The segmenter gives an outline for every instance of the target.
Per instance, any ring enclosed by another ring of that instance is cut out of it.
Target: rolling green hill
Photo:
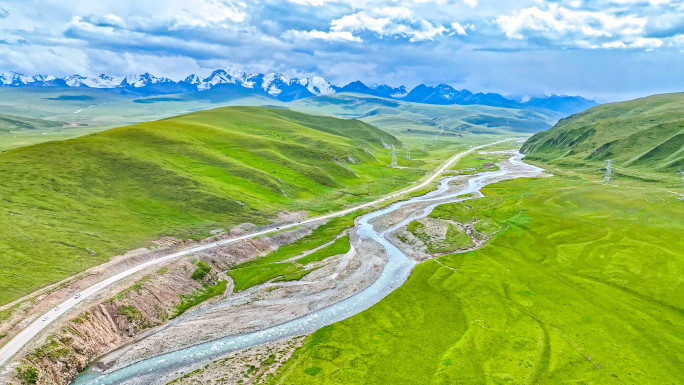
[[[551,129],[534,135],[523,145],[522,150],[530,159],[561,164],[601,165],[610,158],[618,168],[628,168],[666,172],[673,172],[684,166],[684,93],[656,95],[631,101],[601,105],[562,120]]]
[[[537,109],[521,109],[492,107],[477,105],[434,105],[406,102],[362,94],[346,93],[338,93],[333,95],[301,99],[289,104],[289,108],[310,113],[328,114],[340,117],[359,119],[396,134],[406,135],[439,132],[441,126],[446,133],[464,135],[473,134],[528,134],[549,128],[563,115],[552,111]]]
[[[265,224],[281,210],[304,210],[314,213],[326,212],[348,204],[371,199],[384,192],[405,186],[421,177],[445,156],[429,161],[399,159],[399,163],[410,167],[402,169],[388,168],[390,154],[383,144],[401,144],[395,137],[363,122],[308,115],[287,110],[256,107],[227,107],[114,129],[65,141],[51,142],[10,150],[0,154],[0,235],[0,305],[45,285],[107,260],[110,256],[141,246],[160,236],[203,237],[211,230],[249,222]]]

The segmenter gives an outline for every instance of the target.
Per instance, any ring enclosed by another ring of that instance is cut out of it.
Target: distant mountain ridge
[[[251,74],[235,69],[217,69],[204,79],[194,73],[179,81],[164,77],[157,77],[149,73],[138,75],[129,75],[122,78],[116,78],[103,74],[96,76],[69,75],[61,78],[50,75],[39,75],[29,76],[13,72],[0,74],[0,86],[9,87],[81,87],[107,89],[142,96],[146,96],[205,91],[217,88],[224,88],[252,92],[287,102],[307,97],[328,95],[341,92],[359,93],[418,103],[442,105],[481,105],[512,108],[542,108],[570,115],[597,105],[597,103],[579,96],[560,96],[556,95],[535,97],[523,102],[510,99],[496,93],[473,93],[467,90],[458,90],[446,84],[440,84],[434,87],[420,84],[409,91],[405,86],[393,87],[386,84],[367,85],[360,81],[355,81],[341,87],[332,84],[322,77],[316,76],[305,78],[289,78],[279,73],[261,74]]]

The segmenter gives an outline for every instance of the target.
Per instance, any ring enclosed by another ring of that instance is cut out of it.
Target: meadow
[[[476,216],[502,229],[480,250],[450,255],[420,263],[404,285],[367,311],[313,333],[268,383],[275,384],[677,384],[684,376],[684,254],[684,221],[684,203],[669,191],[674,186],[620,177],[611,184],[598,183],[600,176],[553,168],[554,177],[505,181],[484,188],[485,197],[470,201],[458,211],[453,207],[442,209],[439,215],[453,215],[453,219],[468,220]]]

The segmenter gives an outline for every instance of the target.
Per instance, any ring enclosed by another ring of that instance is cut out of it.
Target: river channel
[[[522,162],[522,155],[514,154],[506,161],[502,162],[498,171],[485,172],[468,177],[467,184],[460,183],[458,188],[454,189],[451,182],[458,178],[462,182],[464,177],[446,177],[441,180],[438,188],[424,195],[393,203],[386,207],[363,215],[357,222],[357,233],[361,239],[372,240],[381,244],[386,253],[387,261],[378,278],[369,286],[355,294],[341,301],[290,321],[265,329],[239,335],[234,335],[206,342],[146,359],[116,370],[104,373],[86,370],[77,377],[72,384],[81,385],[96,385],[130,383],[154,383],[159,374],[171,372],[197,363],[219,358],[231,352],[291,337],[309,334],[323,327],[346,319],[371,307],[403,284],[417,263],[387,239],[387,235],[414,220],[427,216],[437,205],[469,199],[483,196],[481,190],[484,186],[501,180],[522,177],[539,176],[543,170],[539,168]],[[427,203],[423,208],[389,228],[377,230],[370,221],[391,214],[408,204]]]

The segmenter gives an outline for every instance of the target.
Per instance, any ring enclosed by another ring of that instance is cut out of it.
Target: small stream
[[[515,155],[498,171],[480,173],[469,178],[467,187],[451,191],[450,181],[460,177],[447,177],[442,179],[438,188],[422,196],[396,202],[385,208],[365,214],[359,219],[356,231],[361,239],[371,239],[383,245],[387,255],[387,262],[377,280],[365,289],[339,302],[304,316],[266,329],[239,335],[230,336],[199,344],[143,360],[114,371],[102,373],[86,370],[77,377],[72,384],[81,385],[136,383],[154,383],[159,373],[168,373],[191,365],[197,362],[216,359],[230,352],[255,346],[290,337],[309,334],[323,327],[346,319],[369,308],[403,284],[408,278],[416,263],[386,238],[386,234],[390,233],[414,220],[427,216],[437,205],[473,198],[473,196],[457,198],[466,194],[481,196],[480,188],[513,174],[523,172],[532,174],[539,173],[542,169],[523,163],[521,155]],[[383,231],[377,231],[369,221],[397,210],[408,204],[417,203],[434,202],[418,213]]]

